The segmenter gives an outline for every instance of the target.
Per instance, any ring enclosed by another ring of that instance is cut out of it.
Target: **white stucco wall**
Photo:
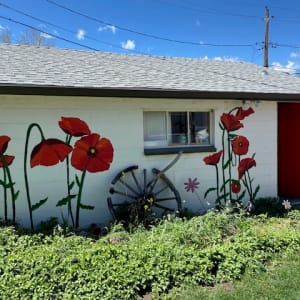
[[[27,127],[33,122],[40,124],[44,131],[46,138],[54,137],[64,140],[65,135],[58,126],[58,121],[61,116],[72,116],[81,118],[87,122],[91,130],[110,139],[115,149],[113,162],[109,171],[93,174],[87,174],[83,195],[83,203],[96,206],[93,211],[81,211],[81,226],[87,226],[93,222],[106,224],[111,218],[106,202],[111,181],[120,170],[132,164],[137,164],[142,168],[161,168],[173,159],[176,155],[144,155],[143,142],[143,110],[151,109],[170,110],[174,109],[183,110],[213,110],[215,115],[215,142],[217,150],[221,149],[221,139],[218,124],[220,115],[236,106],[241,106],[241,101],[207,100],[105,98],[77,97],[23,96],[2,96],[0,98],[0,135],[8,135],[12,138],[6,153],[17,156],[11,168],[12,175],[20,194],[17,204],[17,221],[24,226],[29,226],[29,218],[24,186],[23,165],[24,146]],[[259,196],[275,196],[277,192],[277,104],[273,102],[261,102],[258,107],[253,106],[255,113],[244,120],[244,128],[238,131],[250,139],[250,155],[256,151],[257,167],[250,170],[255,179],[255,183],[262,185]],[[203,163],[203,157],[211,153],[192,153],[183,155],[173,168],[168,171],[167,175],[176,186],[184,201],[183,205],[197,212],[208,205],[203,199],[203,195],[207,188],[215,185],[215,175],[214,168]],[[48,196],[49,201],[34,214],[35,224],[52,216],[60,217],[61,209],[55,206],[56,202],[66,195],[65,172],[65,163],[48,168],[39,166],[28,170],[32,201],[35,202]],[[200,182],[198,193],[203,202],[201,203],[195,194],[187,193],[184,189],[184,183],[189,177],[197,177]],[[36,131],[31,138],[31,148],[40,141]],[[0,189],[0,216],[3,217],[3,197]],[[208,201],[213,200],[212,195]]]

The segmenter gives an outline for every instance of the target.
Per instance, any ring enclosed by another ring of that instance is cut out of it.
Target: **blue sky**
[[[275,0],[263,2],[259,0],[209,0],[82,0],[0,0],[0,31],[9,28],[13,34],[14,43],[18,41],[22,32],[35,28],[42,30],[47,39],[54,41],[56,47],[83,49],[94,49],[102,51],[167,56],[238,60],[251,62],[259,65],[263,65],[263,46],[265,27],[264,18],[266,5],[270,11],[269,38],[269,65],[278,68],[293,72],[300,69],[300,0]]]

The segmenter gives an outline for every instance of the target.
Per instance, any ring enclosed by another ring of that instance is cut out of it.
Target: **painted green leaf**
[[[47,199],[48,201],[48,196],[47,198],[41,200],[35,204],[31,206],[31,210],[34,211],[38,209],[40,207],[45,203],[46,203]]]
[[[74,180],[69,184],[69,189],[72,190],[72,188],[73,188],[75,183]]]
[[[223,194],[219,196],[216,200],[216,201],[225,200],[226,200],[226,199],[229,195],[229,193],[225,193],[227,194]]]
[[[220,188],[220,191],[223,192],[225,187],[231,180],[229,179],[227,179],[222,185]]]
[[[87,205],[81,204],[80,203],[80,207],[81,209],[92,210],[94,209],[94,206]]]
[[[210,188],[206,191],[204,195],[204,200],[210,192],[217,190],[217,188],[213,187]]]
[[[6,183],[2,181],[1,180],[0,185],[4,186],[2,187],[7,189],[11,188],[12,185],[10,183]]]
[[[80,185],[80,180],[77,174],[75,176],[76,183],[79,188]]]
[[[231,161],[229,158],[224,165],[223,168],[224,171],[226,168],[228,168],[229,165]]]
[[[240,201],[244,198],[246,191],[245,189],[238,197],[237,200]]]
[[[76,195],[69,195],[71,196],[67,196],[63,198],[57,202],[56,207],[63,206],[69,203],[72,199],[76,197]]]
[[[221,122],[219,122],[219,126],[222,131],[224,130],[224,128]]]
[[[238,135],[239,137],[239,135],[231,133],[230,135],[229,133],[229,138],[233,139],[237,137]]]
[[[18,192],[14,193],[13,197],[13,201],[16,201],[19,195],[20,191],[16,191]]]
[[[255,199],[258,192],[260,188],[260,185],[258,185],[255,190],[253,194],[253,201]]]

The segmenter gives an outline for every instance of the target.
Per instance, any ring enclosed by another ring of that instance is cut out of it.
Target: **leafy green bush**
[[[0,299],[138,299],[147,292],[152,291],[154,299],[187,281],[199,285],[212,285],[219,282],[240,278],[246,269],[254,271],[263,269],[266,262],[276,253],[288,250],[292,252],[300,248],[300,220],[295,213],[293,218],[247,218],[242,215],[211,212],[204,216],[185,220],[177,218],[163,221],[151,230],[137,229],[132,235],[117,226],[105,237],[95,240],[74,235],[64,236],[60,234],[48,236],[42,234],[22,235],[12,228],[1,228],[0,233]]]
[[[267,197],[269,198],[260,198],[256,199],[253,203],[253,208],[251,212],[253,215],[265,214],[269,216],[278,216],[276,217],[283,216],[286,212],[286,210],[282,204],[282,202],[277,198]]]

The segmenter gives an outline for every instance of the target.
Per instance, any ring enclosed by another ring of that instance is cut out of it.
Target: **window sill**
[[[169,154],[173,154],[177,153],[181,151],[183,153],[190,153],[209,152],[215,152],[216,150],[215,146],[211,145],[203,145],[199,146],[179,146],[171,147],[151,148],[145,148],[144,150],[144,154],[147,155],[154,155]]]

